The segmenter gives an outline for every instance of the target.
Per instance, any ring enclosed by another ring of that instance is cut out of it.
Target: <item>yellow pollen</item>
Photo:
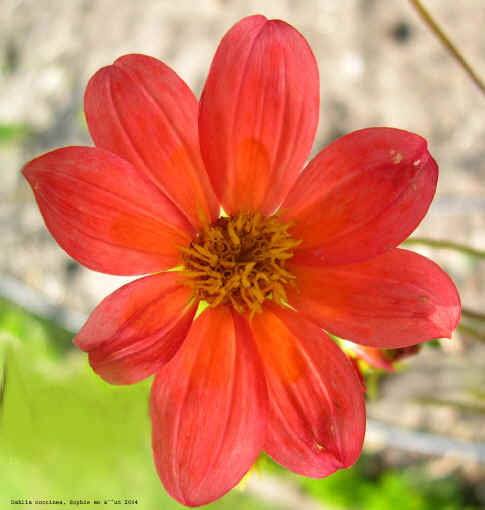
[[[288,231],[292,224],[282,224],[277,215],[264,217],[257,213],[241,213],[231,217],[221,217],[211,225],[204,224],[203,230],[195,237],[188,248],[181,248],[184,268],[181,272],[183,283],[191,287],[195,299],[206,301],[211,306],[226,304],[232,305],[236,311],[242,314],[249,312],[251,316],[262,311],[262,304],[267,298],[282,306],[286,301],[286,286],[295,286],[295,277],[286,268],[286,262],[293,257],[293,251],[301,242],[292,238]]]

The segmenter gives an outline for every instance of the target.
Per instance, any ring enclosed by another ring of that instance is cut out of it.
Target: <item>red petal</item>
[[[201,98],[199,124],[201,152],[217,195],[227,214],[257,210],[266,215],[274,211],[288,193],[310,152],[318,122],[319,104],[319,82],[317,65],[308,43],[294,28],[279,20],[269,20],[259,15],[246,18],[239,22],[225,35],[218,48]]]
[[[113,384],[130,384],[141,380],[159,371],[162,366],[173,357],[185,338],[198,305],[190,301],[191,291],[188,287],[179,284],[180,276],[177,272],[169,272],[145,277],[125,285],[104,299],[93,312],[74,340],[76,345],[83,350],[89,352],[89,359],[93,370],[104,379]]]
[[[408,357],[418,354],[423,344],[416,344],[418,345],[413,345],[388,351],[388,352],[391,357],[393,363],[400,361]]]
[[[113,154],[103,150],[89,147],[67,147],[50,152],[33,160],[24,167],[23,172],[31,186],[47,227],[58,243],[74,258],[89,268],[102,272],[123,275],[142,274],[175,267],[180,261],[178,246],[187,246],[193,234],[190,226],[170,201],[136,171],[132,165]]]
[[[365,429],[365,414],[364,389],[352,364],[332,339],[317,327],[293,311],[272,306],[266,308],[263,313],[254,317],[251,327],[264,364],[269,393],[270,411],[268,421],[268,434],[264,449],[272,458],[285,467],[297,473],[313,477],[325,477],[342,467],[349,467],[357,460],[362,448]]]
[[[291,232],[294,237],[303,241],[298,250],[300,260],[327,265],[342,265],[369,259],[396,246],[409,236],[420,222],[428,209],[435,192],[438,173],[438,167],[427,150],[426,141],[417,135],[405,131],[389,128],[369,128],[349,134],[336,140],[314,158],[298,180],[282,207],[284,220],[296,222]]]
[[[384,350],[378,348],[356,344],[354,344],[350,347],[355,354],[369,365],[390,372],[394,372],[394,367],[390,358],[386,354]]]
[[[364,376],[358,363],[357,359],[347,354],[346,355],[348,360],[350,361],[361,384],[364,392],[366,392],[366,386]]]
[[[157,471],[166,489],[176,499],[187,506],[196,506],[208,503],[220,497],[237,484],[255,461],[264,442],[266,429],[267,393],[261,365],[250,331],[245,320],[225,307],[208,308],[194,323],[184,344],[175,356],[156,377],[152,388],[151,401],[151,415],[153,427],[153,450]]]
[[[218,217],[219,209],[200,155],[197,126],[198,102],[192,92],[176,73],[157,59],[143,55],[127,55],[116,60],[114,64],[101,69],[90,79],[85,96],[85,112],[90,132],[96,146],[112,151],[130,162],[159,186],[187,217],[196,228],[200,225],[200,212],[210,223]]]
[[[288,302],[305,316],[326,330],[338,336],[361,344],[385,348],[408,346],[434,338],[450,336],[460,317],[460,300],[454,284],[445,272],[431,260],[407,250],[394,249],[378,257],[361,263],[338,267],[309,267],[290,263],[289,269],[296,277],[298,292],[290,289],[288,293]]]

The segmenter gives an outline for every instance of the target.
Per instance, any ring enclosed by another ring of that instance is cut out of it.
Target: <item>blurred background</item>
[[[12,499],[63,499],[69,508],[70,500],[137,501],[141,509],[180,508],[164,493],[152,464],[147,402],[150,380],[131,387],[110,387],[91,372],[84,355],[72,347],[71,340],[86,316],[102,298],[128,280],[87,271],[64,253],[47,232],[30,189],[19,173],[24,163],[42,153],[65,145],[91,145],[83,114],[83,92],[89,78],[96,70],[126,53],[145,53],[164,60],[199,95],[219,40],[239,18],[256,13],[287,21],[303,33],[313,49],[321,76],[321,112],[314,154],[338,136],[366,126],[393,126],[416,132],[425,137],[440,168],[438,191],[429,213],[414,235],[426,241],[407,246],[434,259],[451,275],[459,289],[466,314],[451,340],[431,342],[416,355],[400,362],[392,374],[362,364],[367,381],[369,426],[364,453],[355,467],[323,480],[310,480],[287,473],[264,457],[241,487],[210,507],[216,508],[321,509],[485,509],[485,181],[485,98],[430,32],[408,2],[400,0],[310,0],[302,3],[289,0],[136,0],[2,0],[0,24],[0,376],[0,508],[7,508]],[[485,7],[482,0],[422,0],[479,73],[485,76]],[[464,244],[467,248],[446,245],[434,246],[425,239]]]

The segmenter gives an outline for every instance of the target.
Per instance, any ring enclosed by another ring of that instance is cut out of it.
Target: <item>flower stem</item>
[[[469,319],[481,321],[485,321],[485,314],[484,314],[462,307],[461,312],[462,316]]]
[[[451,241],[445,240],[436,240],[424,238],[410,238],[403,242],[403,244],[408,245],[422,245],[429,246],[435,248],[439,248],[448,249],[460,252],[474,257],[485,258],[485,251],[476,249],[462,244]]]
[[[485,95],[485,83],[460,52],[438,24],[426,8],[422,4],[420,0],[409,0],[428,27],[435,35],[469,76],[472,80],[479,88],[481,92]]]
[[[483,332],[479,331],[476,329],[461,323],[457,326],[457,330],[461,331],[467,335],[474,337],[477,340],[483,343],[485,343],[485,335]]]

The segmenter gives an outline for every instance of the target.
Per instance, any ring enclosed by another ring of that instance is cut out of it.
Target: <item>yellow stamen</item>
[[[288,230],[293,224],[283,224],[276,215],[266,218],[257,213],[240,213],[231,217],[221,217],[211,225],[204,222],[202,231],[193,240],[189,247],[181,248],[184,267],[181,273],[183,278],[182,282],[192,289],[195,299],[205,301],[211,306],[226,304],[231,305],[239,314],[249,313],[251,317],[262,311],[262,303],[269,299],[282,306],[286,301],[286,286],[295,286],[295,277],[286,269],[286,262],[293,257],[293,250],[302,242],[292,238]]]

